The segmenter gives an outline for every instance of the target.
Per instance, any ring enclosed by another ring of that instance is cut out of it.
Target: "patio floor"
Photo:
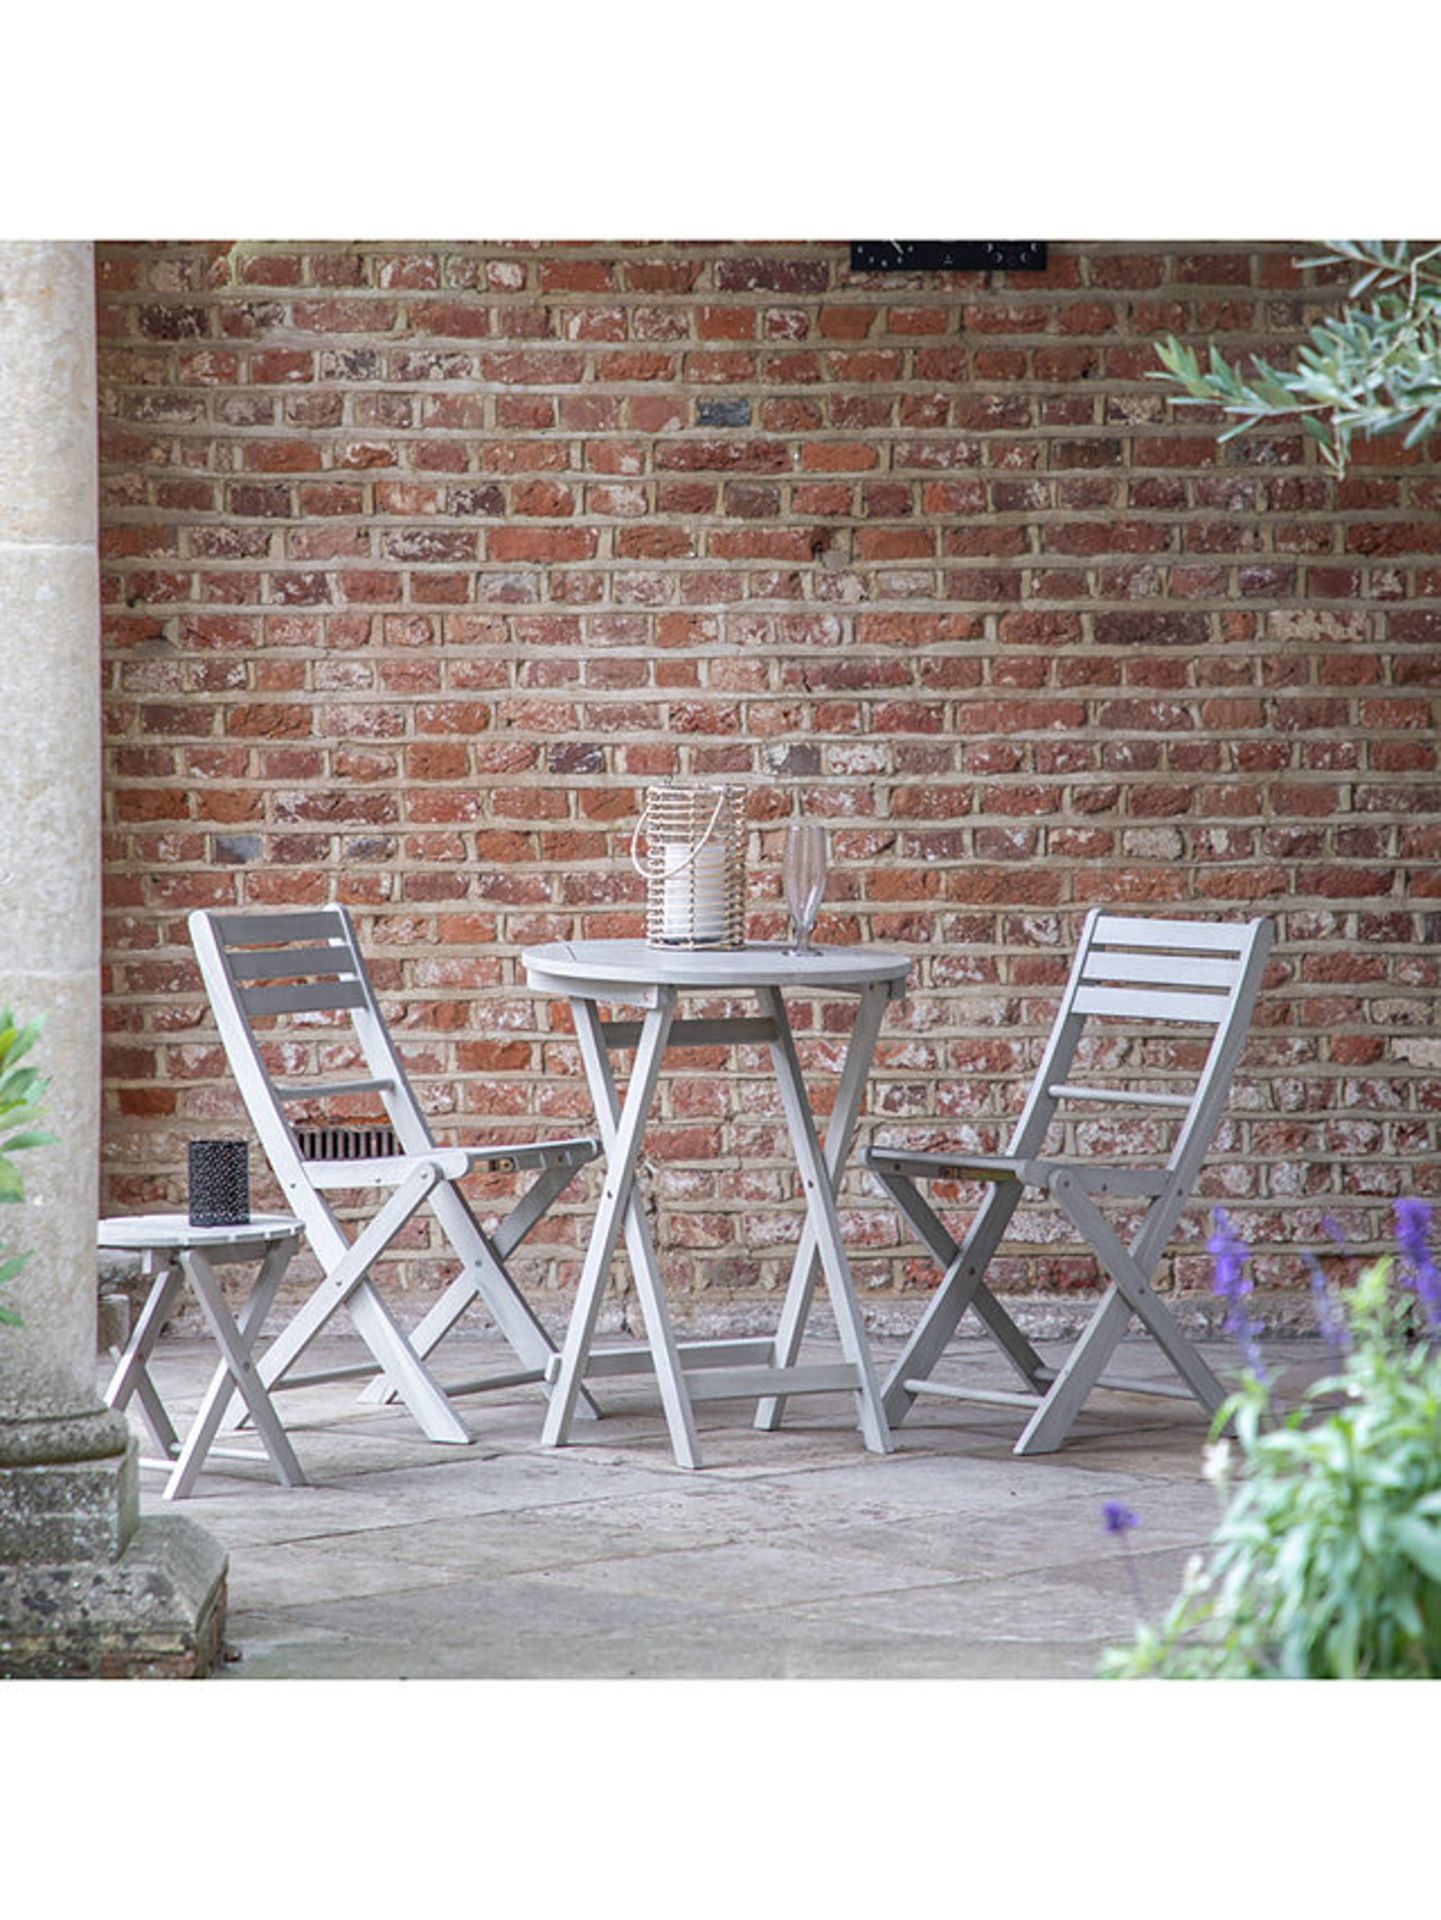
[[[745,1402],[697,1408],[706,1470],[690,1474],[673,1465],[654,1388],[632,1381],[602,1383],[607,1417],[584,1442],[555,1452],[540,1447],[541,1398],[533,1386],[459,1402],[478,1440],[468,1449],[426,1443],[403,1410],[359,1406],[354,1381],[287,1392],[279,1405],[312,1486],[287,1491],[272,1480],[268,1463],[216,1462],[188,1501],[165,1507],[159,1472],[141,1471],[145,1511],[182,1511],[201,1523],[230,1551],[228,1658],[220,1682],[284,1678],[797,1678],[1050,1679],[1093,1676],[1103,1647],[1130,1636],[1136,1611],[1121,1551],[1102,1529],[1102,1503],[1119,1499],[1141,1517],[1131,1539],[1147,1615],[1158,1616],[1175,1593],[1187,1555],[1206,1544],[1218,1507],[1198,1468],[1207,1425],[1200,1410],[1178,1402],[1098,1393],[1059,1455],[1014,1458],[1015,1415],[955,1402],[921,1400],[886,1458],[864,1453],[843,1395],[796,1400],[781,1433],[753,1432]],[[214,1348],[199,1339],[163,1339],[152,1369],[182,1432],[214,1360]],[[1327,1367],[1320,1342],[1292,1340],[1269,1347],[1288,1399]],[[440,1375],[459,1380],[508,1363],[500,1344],[480,1335],[448,1342]],[[988,1385],[1011,1384],[988,1342],[960,1344],[946,1368]],[[1139,1380],[1168,1378],[1155,1346],[1140,1337],[1122,1344],[1113,1370]],[[337,1338],[314,1349],[318,1367],[360,1358],[359,1344]],[[1232,1348],[1202,1347],[1227,1378]],[[877,1339],[873,1350],[883,1371],[899,1343]],[[812,1340],[807,1357],[835,1351]]]

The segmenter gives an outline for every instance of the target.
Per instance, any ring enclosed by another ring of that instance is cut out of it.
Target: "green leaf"
[[[59,1136],[43,1130],[36,1130],[4,1140],[3,1151],[8,1154],[24,1149],[57,1143]]]
[[[1410,1515],[1399,1518],[1395,1527],[1396,1540],[1406,1556],[1432,1580],[1441,1582],[1441,1531]]]
[[[13,1203],[23,1199],[23,1184],[18,1171],[4,1158],[0,1156],[0,1203]]]

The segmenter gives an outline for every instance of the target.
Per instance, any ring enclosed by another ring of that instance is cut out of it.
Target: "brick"
[[[758,313],[754,307],[734,305],[719,306],[702,304],[695,311],[695,324],[697,337],[703,340],[752,340],[757,334]]]
[[[878,448],[866,443],[822,441],[808,441],[801,447],[801,464],[805,470],[817,472],[854,472],[870,470],[879,463]]]
[[[715,269],[716,286],[723,292],[755,291],[760,290],[795,294],[824,292],[829,285],[830,273],[828,262],[771,257],[720,260]]]

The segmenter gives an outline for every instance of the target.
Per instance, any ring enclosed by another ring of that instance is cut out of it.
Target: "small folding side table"
[[[214,1443],[230,1401],[238,1391],[282,1485],[290,1487],[308,1484],[253,1362],[252,1350],[287,1267],[300,1243],[303,1223],[288,1215],[256,1215],[244,1226],[196,1227],[182,1213],[109,1217],[98,1222],[97,1244],[100,1249],[139,1251],[152,1284],[131,1337],[104,1394],[105,1406],[120,1411],[134,1396],[163,1459],[141,1459],[141,1465],[170,1470],[162,1497],[170,1501],[188,1496],[207,1456],[252,1460],[266,1457],[252,1450],[216,1447]],[[160,1333],[186,1281],[196,1295],[222,1356],[182,1445],[149,1372],[148,1363]],[[237,1319],[229,1311],[215,1267],[243,1262],[256,1263],[259,1271]]]

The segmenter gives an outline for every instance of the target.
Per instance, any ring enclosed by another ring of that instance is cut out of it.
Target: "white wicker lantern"
[[[744,942],[744,852],[741,789],[725,786],[691,788],[660,786],[648,788],[646,802],[632,837],[631,858],[647,887],[646,936],[648,944],[668,947],[738,949]],[[643,833],[646,843],[643,857],[637,850]]]

